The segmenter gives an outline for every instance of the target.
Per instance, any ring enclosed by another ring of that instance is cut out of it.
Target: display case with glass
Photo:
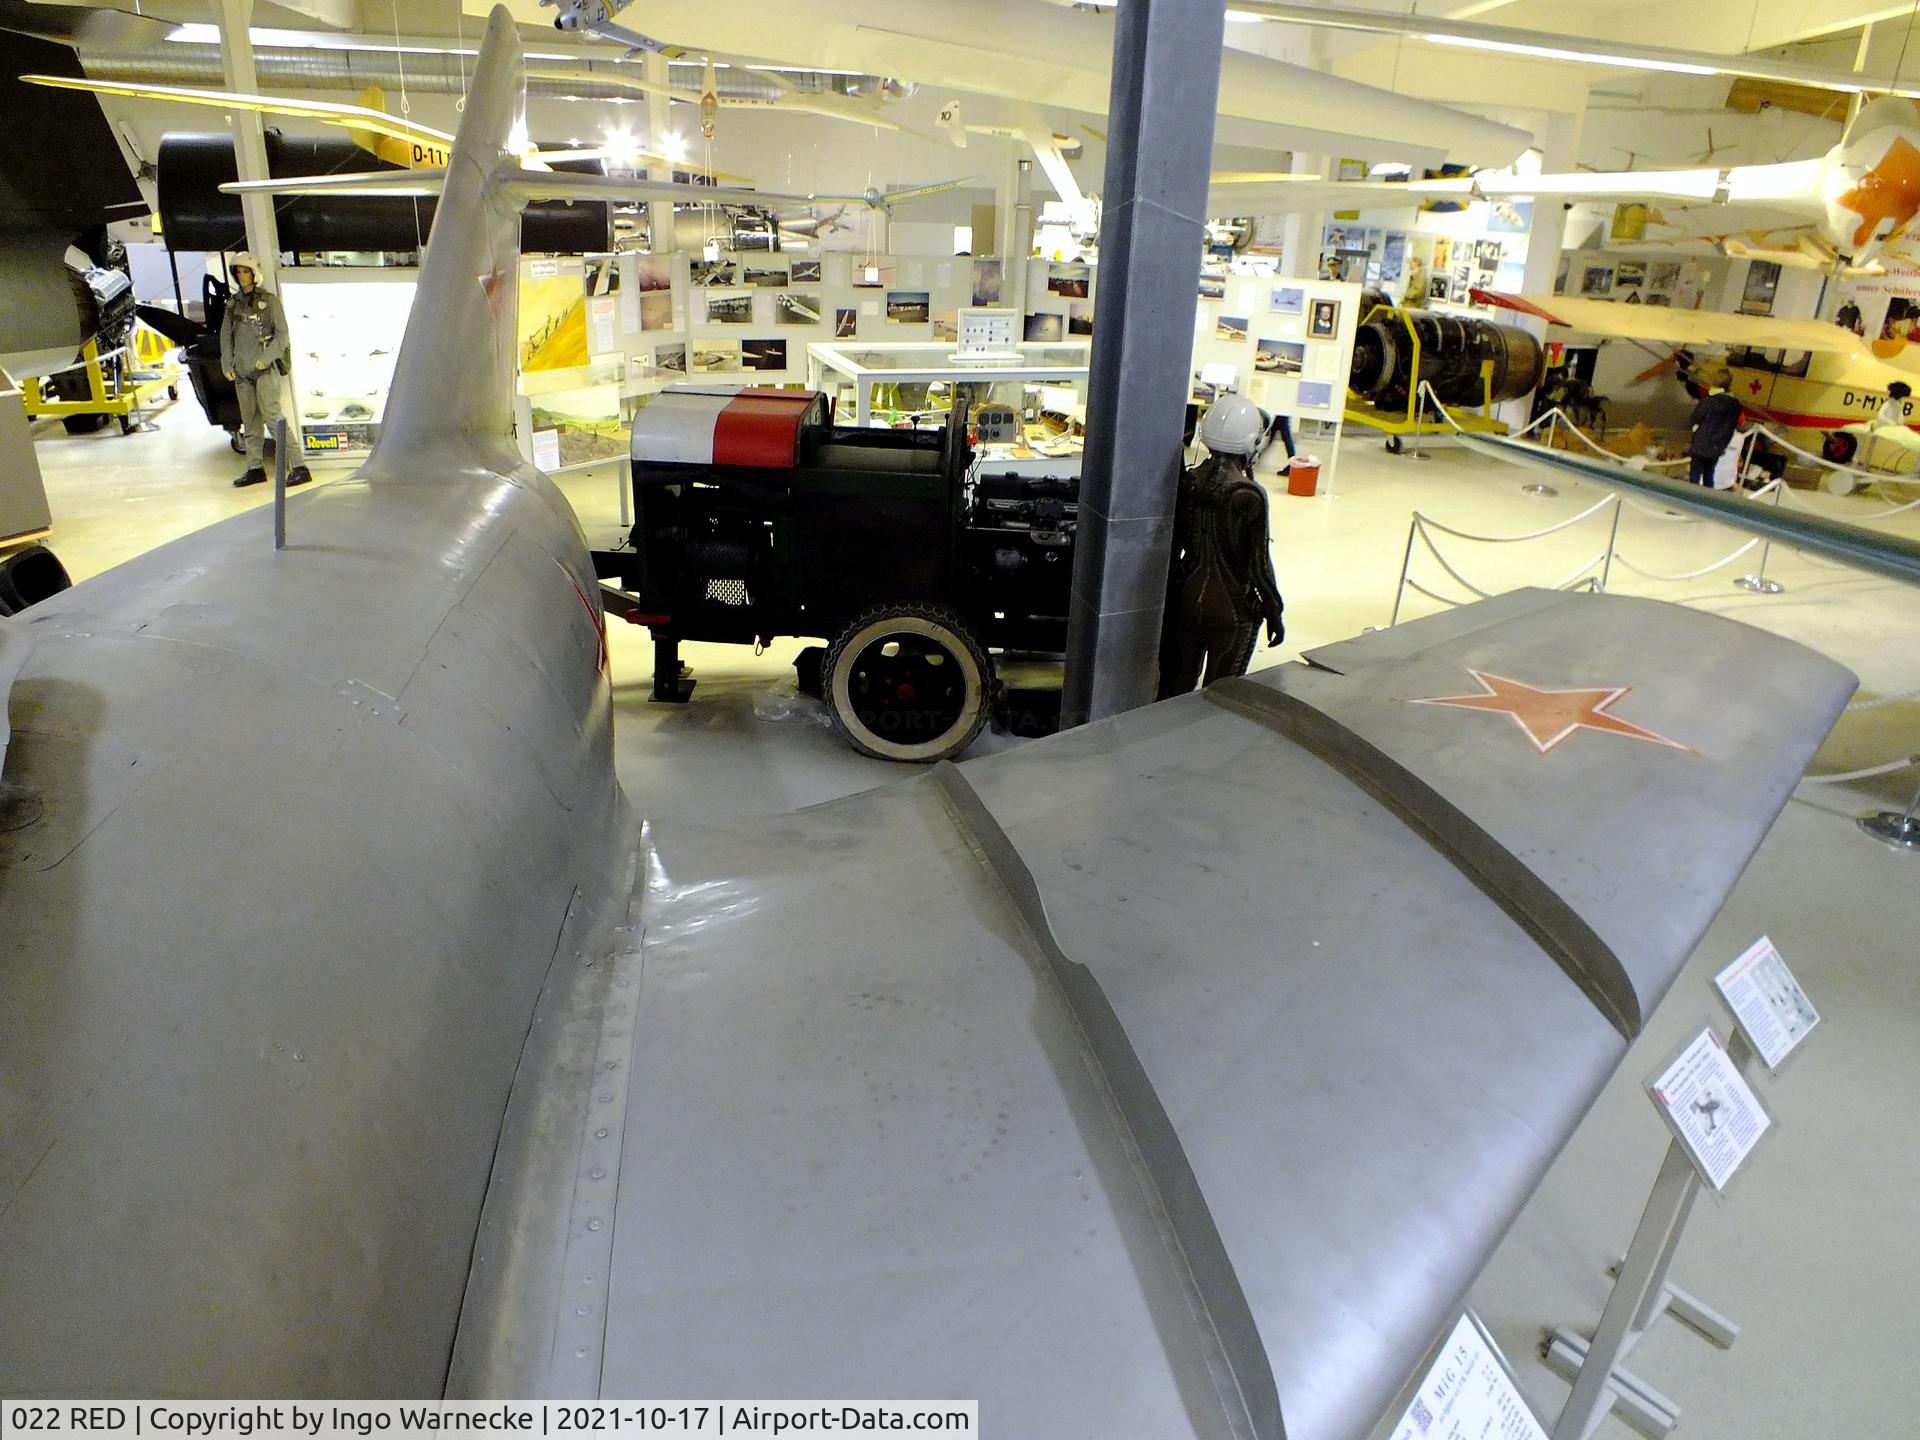
[[[977,449],[982,466],[998,471],[1036,475],[1076,475],[1080,467],[1090,355],[1090,343],[1020,343],[1008,357],[973,361],[957,355],[953,342],[845,343],[808,344],[808,386],[825,391],[834,402],[838,423],[862,426],[941,425],[956,398],[964,398],[976,415],[983,406],[1007,407],[1016,418],[1015,434],[1010,440],[982,440]]]
[[[411,267],[322,267],[283,267],[278,281],[291,343],[295,409],[303,456],[348,459],[368,453],[378,433],[419,274]]]
[[[523,373],[518,383],[518,405],[529,458],[549,473],[624,460],[627,454],[626,365],[622,359],[611,357],[584,365]]]

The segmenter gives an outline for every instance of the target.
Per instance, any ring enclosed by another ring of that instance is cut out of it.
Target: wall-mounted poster
[[[1497,199],[1490,202],[1487,225],[1488,230],[1497,233],[1522,234],[1529,232],[1532,223],[1534,200],[1517,200]]]
[[[665,255],[636,255],[634,269],[635,284],[639,290],[648,292],[670,290],[672,281],[672,258]]]
[[[1740,305],[1740,313],[1754,315],[1771,315],[1781,274],[1781,267],[1778,263],[1766,261],[1750,261]]]
[[[693,286],[701,288],[713,288],[730,287],[736,283],[736,266],[730,261],[695,259],[690,262],[690,279]]]
[[[667,376],[685,375],[688,365],[687,345],[682,343],[661,344],[655,348],[653,359],[653,369]]]
[[[1407,251],[1407,235],[1400,233],[1391,233],[1386,236],[1383,244],[1381,264],[1381,280],[1392,281],[1400,278],[1404,269]]]
[[[701,340],[692,345],[689,358],[689,367],[692,373],[705,374],[738,370],[740,366],[740,345],[736,342]]]
[[[1477,268],[1484,269],[1496,269],[1503,255],[1503,246],[1499,240],[1481,239],[1474,243],[1474,257]]]
[[[1056,313],[1032,313],[1025,316],[1024,339],[1030,343],[1059,343],[1064,337],[1064,316]]]
[[[790,282],[796,285],[821,283],[823,279],[823,266],[821,260],[795,260],[790,263]]]
[[[1312,302],[1309,318],[1309,335],[1318,338],[1330,338],[1336,335],[1339,325],[1340,301],[1328,299],[1318,299]]]
[[[1216,338],[1230,342],[1244,341],[1249,333],[1249,323],[1246,317],[1222,315],[1216,318],[1215,331]]]
[[[707,322],[714,324],[750,324],[753,317],[753,298],[750,294],[720,297],[710,297],[707,302]]]
[[[1270,291],[1270,312],[1275,314],[1296,315],[1302,314],[1304,310],[1304,289],[1296,287],[1276,287]]]
[[[644,293],[640,296],[639,313],[640,328],[644,331],[671,329],[673,325],[673,304],[671,292],[667,290]]]
[[[1087,298],[1090,294],[1090,267],[1084,263],[1075,262],[1067,263],[1055,262],[1048,266],[1047,291],[1069,298]]]
[[[1198,284],[1198,291],[1200,299],[1222,300],[1225,296],[1225,278],[1220,276],[1201,274]]]
[[[836,308],[835,313],[834,333],[836,339],[855,337],[857,329],[857,311],[853,308]]]
[[[784,287],[790,283],[788,270],[785,265],[771,266],[763,266],[750,263],[745,265],[742,284],[763,288],[777,288]]]
[[[1582,269],[1580,284],[1580,295],[1592,297],[1607,297],[1611,295],[1614,272],[1612,266],[1587,266]]]
[[[1331,409],[1333,396],[1333,387],[1330,383],[1302,380],[1297,387],[1297,402],[1301,409]]]
[[[975,307],[993,307],[1001,304],[1004,285],[1004,271],[1002,259],[995,257],[982,257],[971,260],[972,277],[971,304]]]
[[[888,291],[886,305],[886,319],[893,324],[924,324],[930,321],[930,293],[926,291]]]
[[[1647,278],[1647,267],[1645,262],[1633,261],[1621,261],[1616,268],[1615,277],[1615,288],[1639,288],[1645,285]]]
[[[1091,302],[1074,302],[1069,305],[1067,331],[1068,335],[1087,337],[1092,335],[1094,308]]]
[[[1262,338],[1258,342],[1254,368],[1262,372],[1284,376],[1298,376],[1303,370],[1305,354],[1305,343]]]
[[[745,370],[766,371],[778,371],[787,369],[788,346],[786,339],[748,339],[741,343],[741,365]]]
[[[851,285],[856,288],[888,288],[894,283],[897,267],[896,258],[889,256],[870,256],[856,258],[851,268]]]
[[[784,291],[774,298],[774,320],[777,325],[818,325],[822,319],[822,306],[819,300],[809,296]]]

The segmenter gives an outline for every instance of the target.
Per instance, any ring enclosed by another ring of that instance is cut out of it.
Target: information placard
[[[1722,1189],[1771,1124],[1771,1119],[1710,1027],[1695,1038],[1649,1088],[1652,1097],[1701,1176],[1716,1192]]]
[[[1501,1357],[1469,1314],[1459,1319],[1391,1436],[1391,1440],[1548,1440],[1547,1433],[1521,1394]]]
[[[1715,977],[1715,985],[1733,1013],[1745,1037],[1770,1071],[1775,1071],[1821,1019],[1771,939],[1764,936]]]

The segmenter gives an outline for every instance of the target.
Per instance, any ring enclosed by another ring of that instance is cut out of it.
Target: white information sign
[[[596,296],[588,299],[589,349],[591,355],[603,355],[613,353],[616,347],[614,337],[617,301],[615,296]]]
[[[1715,978],[1715,985],[1734,1014],[1744,1035],[1770,1071],[1776,1070],[1821,1019],[1774,944],[1764,936]]]
[[[1390,1440],[1547,1440],[1547,1433],[1518,1390],[1506,1366],[1470,1316],[1460,1318],[1392,1435]]]
[[[1650,1088],[1651,1094],[1703,1179],[1719,1192],[1771,1124],[1771,1119],[1727,1053],[1711,1027],[1695,1038]]]
[[[560,465],[559,430],[550,428],[534,430],[532,436],[533,462],[536,468],[548,473],[556,471]]]

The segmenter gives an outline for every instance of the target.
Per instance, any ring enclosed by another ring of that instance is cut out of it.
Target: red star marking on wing
[[[1469,668],[1468,673],[1483,689],[1476,694],[1411,699],[1410,703],[1488,711],[1507,715],[1519,726],[1539,754],[1546,754],[1578,730],[1589,729],[1696,754],[1691,747],[1610,713],[1610,708],[1631,691],[1631,687],[1548,689]]]
[[[1920,211],[1920,150],[1903,137],[1896,137],[1878,163],[1865,172],[1854,186],[1837,197],[1836,204],[1862,217],[1853,237],[1854,246],[1864,245],[1871,238],[1882,220],[1892,219],[1892,233],[1899,233]]]

